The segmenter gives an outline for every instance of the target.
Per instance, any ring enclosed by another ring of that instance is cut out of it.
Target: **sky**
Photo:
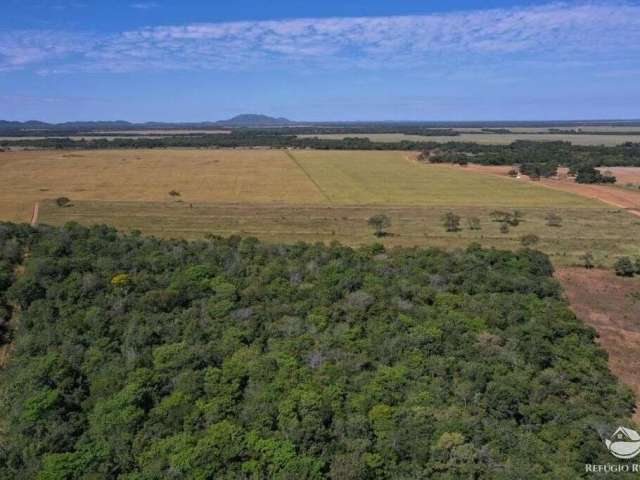
[[[394,0],[252,1],[176,0],[1,0],[0,31],[0,120],[36,120],[55,122],[86,120],[171,121],[213,121],[244,113],[258,113],[305,121],[403,121],[640,119],[640,1],[632,1]]]

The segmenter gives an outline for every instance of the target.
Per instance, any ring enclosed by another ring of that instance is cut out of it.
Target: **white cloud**
[[[143,70],[230,70],[274,67],[293,68],[373,68],[429,66],[438,67],[476,64],[480,62],[506,62],[525,61],[551,64],[570,61],[574,63],[638,62],[640,58],[640,6],[627,3],[553,3],[537,7],[486,10],[417,16],[306,19],[193,24],[180,26],[155,26],[102,37],[57,32],[11,32],[0,36],[0,70],[34,67],[43,72],[70,71],[102,71],[121,72]],[[138,3],[136,9],[156,4]]]
[[[138,3],[133,3],[129,5],[131,8],[143,10],[151,9],[159,7],[159,4],[155,2],[136,2]]]

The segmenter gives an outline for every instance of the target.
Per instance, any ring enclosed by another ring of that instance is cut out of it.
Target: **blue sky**
[[[191,121],[217,120],[241,113],[262,113],[300,120],[490,120],[640,118],[640,1],[559,2],[426,0],[296,1],[235,1],[123,0],[99,1],[75,0],[4,0],[0,20],[0,119],[62,121],[70,120]]]

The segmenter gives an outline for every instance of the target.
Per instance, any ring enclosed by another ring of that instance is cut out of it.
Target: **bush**
[[[562,225],[562,218],[557,214],[553,212],[550,213],[546,215],[546,222],[547,226],[556,227],[561,227]]]
[[[480,230],[481,228],[480,219],[477,217],[469,217],[467,220],[467,224],[469,229],[472,230]]]
[[[636,269],[633,263],[630,258],[625,256],[626,257],[621,257],[617,259],[614,265],[614,268],[616,275],[624,277],[632,277],[636,273]]]
[[[58,197],[55,201],[58,207],[64,207],[69,205],[70,203],[70,199],[67,197]]]
[[[387,215],[383,214],[378,214],[369,218],[368,225],[374,229],[374,236],[381,237],[386,235],[385,229],[389,228],[391,225],[391,220]]]
[[[593,166],[588,164],[579,166],[575,171],[576,175],[575,179],[576,183],[590,184],[601,183],[616,183],[616,177],[609,172],[603,174]]]
[[[522,236],[520,240],[521,244],[525,247],[530,247],[538,243],[540,239],[537,235],[533,234],[529,234]]]
[[[442,221],[445,228],[447,232],[455,232],[460,230],[460,217],[452,212],[448,212],[442,216]]]
[[[593,255],[589,252],[586,252],[581,258],[582,259],[584,268],[589,269],[595,268]]]

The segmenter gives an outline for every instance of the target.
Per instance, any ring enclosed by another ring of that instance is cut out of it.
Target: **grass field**
[[[374,142],[399,142],[403,140],[412,141],[435,142],[444,143],[453,141],[466,142],[471,142],[482,144],[506,145],[518,140],[545,141],[568,141],[576,145],[605,145],[610,146],[617,145],[627,142],[640,142],[640,135],[600,134],[596,135],[580,134],[521,133],[500,134],[484,133],[462,133],[457,136],[432,136],[410,135],[391,133],[373,133],[371,134],[334,134],[300,135],[300,137],[317,137],[321,139],[342,139],[346,137],[367,138]]]
[[[367,225],[367,219],[378,212],[388,213],[393,223],[389,236],[382,239],[386,245],[429,245],[447,247],[464,247],[472,241],[500,248],[518,248],[521,235],[535,232],[541,239],[539,247],[561,265],[575,264],[586,250],[592,251],[600,265],[610,265],[617,255],[637,255],[636,240],[640,235],[640,218],[587,198],[504,177],[476,172],[468,169],[418,163],[405,152],[356,152],[257,150],[150,150],[82,152],[27,151],[0,153],[0,167],[3,171],[0,193],[0,219],[27,222],[35,202],[40,202],[40,223],[61,224],[71,220],[86,224],[107,223],[126,230],[135,230],[166,237],[202,238],[207,233],[222,235],[241,234],[276,242],[336,240],[353,245],[367,244],[376,240]],[[498,224],[489,219],[493,209],[516,209],[524,212],[525,222],[506,233],[500,233]],[[449,210],[463,217],[461,232],[446,234],[439,218]],[[553,210],[563,218],[563,227],[547,227],[544,217]],[[465,220],[477,216],[483,225],[480,231],[468,230]],[[73,206],[61,208],[52,200],[61,196],[70,197]],[[171,190],[179,192],[181,196],[169,196]]]
[[[195,204],[191,207],[186,203],[76,201],[71,207],[61,208],[51,201],[41,203],[41,220],[58,226],[72,220],[83,224],[108,223],[127,230],[137,230],[160,237],[200,239],[208,233],[224,236],[236,234],[254,236],[268,242],[317,241],[325,242],[338,241],[352,245],[364,245],[377,241],[367,223],[367,219],[377,213],[384,212],[392,219],[389,235],[381,240],[388,246],[403,246],[426,245],[447,248],[465,247],[472,242],[478,242],[487,247],[512,249],[520,247],[520,237],[533,232],[540,237],[540,243],[535,247],[548,253],[557,265],[575,265],[586,251],[593,252],[597,265],[609,266],[618,255],[635,255],[639,253],[635,240],[640,234],[640,219],[632,217],[622,210],[607,208],[578,208],[566,207],[554,210],[563,218],[562,227],[547,227],[545,218],[550,210],[546,208],[520,208],[525,217],[522,223],[505,234],[500,232],[498,223],[491,221],[492,207],[390,206],[215,204]],[[461,231],[447,234],[442,225],[441,216],[450,210],[462,217]],[[472,216],[481,220],[481,230],[469,230],[466,222]]]
[[[559,192],[547,195],[536,186],[520,184],[512,179],[454,170],[447,166],[423,164],[415,161],[412,156],[399,152],[351,152],[297,151],[288,155],[294,155],[301,167],[308,173],[331,203],[344,204],[423,205],[451,206],[540,207],[595,207],[596,203],[578,196]]]

